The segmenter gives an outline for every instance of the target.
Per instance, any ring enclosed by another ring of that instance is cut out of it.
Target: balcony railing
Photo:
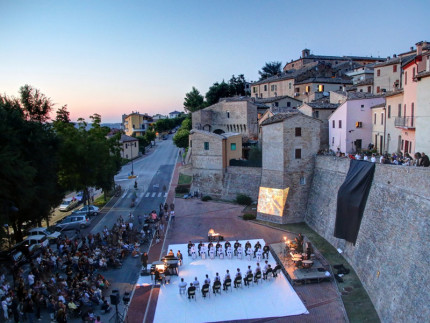
[[[400,128],[413,129],[415,128],[415,117],[396,117],[395,120],[395,126]]]

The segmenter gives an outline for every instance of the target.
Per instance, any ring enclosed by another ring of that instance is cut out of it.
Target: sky
[[[318,1],[310,0],[258,1],[250,0],[136,1],[88,1],[0,0],[0,94],[17,97],[21,86],[28,84],[38,89],[55,103],[54,111],[66,104],[73,120],[81,117],[86,119],[94,113],[100,114],[103,122],[121,122],[121,116],[135,111],[152,114],[166,114],[175,110],[182,111],[185,94],[195,87],[204,95],[213,83],[231,79],[232,75],[244,74],[247,81],[258,81],[258,71],[268,61],[280,61],[284,64],[288,61],[299,58],[302,49],[309,48],[312,54],[333,55],[379,56],[384,57],[407,51],[419,41],[430,40],[430,21],[427,15],[430,9],[430,0],[355,1],[335,0]]]

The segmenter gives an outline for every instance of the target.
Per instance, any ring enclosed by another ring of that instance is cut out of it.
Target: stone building
[[[122,134],[119,141],[121,148],[120,154],[122,158],[131,160],[137,158],[139,155],[139,140],[133,137],[132,137]]]
[[[252,139],[256,139],[258,136],[257,121],[257,105],[247,98],[241,98],[236,100],[222,101],[206,108],[192,113],[192,128],[196,130],[202,130],[220,134],[230,132],[239,133],[243,136]]]
[[[296,111],[289,113],[279,113],[266,120],[262,124],[263,137],[262,142],[263,161],[257,218],[279,223],[303,222],[307,201],[307,194],[311,183],[315,156],[320,148],[320,129],[322,121]]]

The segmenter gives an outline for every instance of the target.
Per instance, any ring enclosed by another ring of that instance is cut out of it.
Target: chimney
[[[397,54],[393,54],[393,58],[397,58]]]
[[[416,55],[419,56],[422,54],[423,43],[422,41],[417,43],[416,44]]]
[[[310,51],[309,49],[305,49],[303,50],[302,51],[302,58],[308,57],[310,55]]]
[[[414,47],[412,45],[410,48],[410,51],[413,51],[414,49]]]

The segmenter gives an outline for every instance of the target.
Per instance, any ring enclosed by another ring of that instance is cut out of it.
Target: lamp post
[[[131,143],[130,146],[131,150],[131,154],[132,168],[131,175],[134,176],[134,168],[133,159],[133,155],[132,151],[133,143]]]

